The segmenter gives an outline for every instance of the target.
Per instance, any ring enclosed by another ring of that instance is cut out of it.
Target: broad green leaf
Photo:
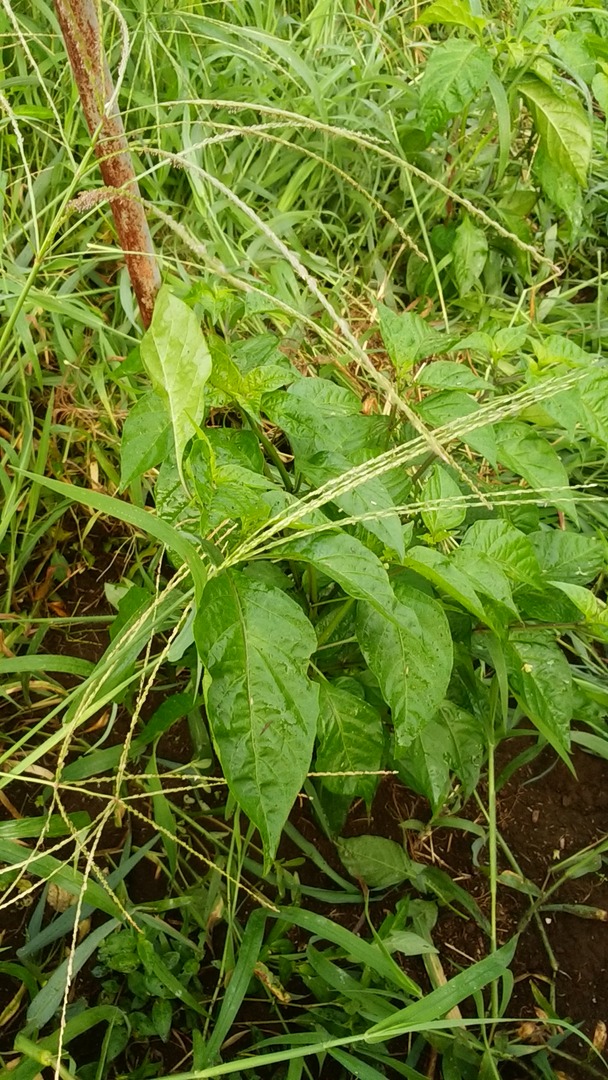
[[[547,199],[565,213],[575,230],[580,229],[583,221],[583,196],[580,184],[575,177],[563,169],[559,162],[552,157],[542,142],[534,159],[533,173]]]
[[[452,250],[454,274],[460,296],[464,297],[471,291],[480,278],[485,265],[488,253],[488,243],[484,231],[472,222],[470,215],[464,215],[460,225],[458,226]]]
[[[318,687],[307,678],[308,661],[317,646],[314,630],[297,603],[281,590],[265,586],[236,571],[226,571],[209,580],[195,622],[195,639],[211,681],[207,694],[208,718],[224,774],[235,799],[261,833],[267,865],[275,855],[282,829],[310,766],[319,710]]]
[[[274,367],[283,367],[286,372],[294,373],[294,370],[288,359],[280,349],[280,339],[276,334],[268,332],[262,334],[240,338],[231,342],[230,348],[233,361],[241,372],[245,374],[265,366]]]
[[[484,48],[466,39],[453,37],[434,46],[425,66],[420,84],[420,113],[428,131],[437,131],[443,126],[447,118],[465,111],[480,91],[487,85],[492,69],[492,58]]]
[[[587,115],[573,93],[567,97],[559,94],[550,86],[535,75],[529,74],[519,81],[518,87],[530,109],[538,132],[548,157],[563,170],[575,178],[581,186],[585,186],[591,157],[592,135]]]
[[[596,68],[596,62],[588,42],[588,35],[584,32],[566,29],[561,29],[556,32],[555,36],[550,39],[551,50],[564,64],[569,73],[575,73],[584,83],[591,84]]]
[[[421,502],[428,504],[421,512],[422,518],[432,537],[437,538],[457,528],[464,520],[466,516],[466,508],[460,488],[446,468],[435,461],[423,485],[421,497]]]
[[[190,506],[193,521],[197,513],[194,502],[182,484],[173,453],[160,466],[154,489],[155,506],[159,518],[170,524],[176,524]]]
[[[419,1001],[412,1004],[366,1031],[366,1041],[373,1043],[397,1036],[408,1030],[416,1031],[423,1030],[425,1025],[443,1017],[464,1000],[498,978],[509,967],[515,951],[517,940],[516,935],[503,947],[489,956],[467,968]]]
[[[466,390],[474,392],[481,390],[489,389],[491,385],[475,373],[463,363],[446,360],[436,360],[424,366],[417,374],[415,381],[419,385],[440,390]]]
[[[390,359],[398,375],[403,377],[416,362],[436,352],[444,352],[450,347],[451,341],[445,334],[433,329],[426,320],[416,313],[407,311],[398,314],[383,304],[378,304],[377,308],[381,335]]]
[[[440,810],[449,792],[452,771],[462,783],[465,798],[474,790],[478,781],[484,757],[484,736],[479,723],[474,716],[446,700],[441,706],[436,718],[425,727],[409,747],[399,755],[395,762],[402,780],[416,791],[428,798],[435,813]]]
[[[529,328],[525,325],[514,326],[509,326],[498,329],[494,336],[494,340],[492,352],[495,357],[499,358],[503,356],[518,352],[523,348],[529,333]]]
[[[264,459],[257,436],[253,431],[236,428],[222,427],[205,427],[205,436],[213,452],[218,466],[229,465],[239,465],[250,470],[261,474],[264,470]]]
[[[320,688],[320,719],[315,768],[317,772],[369,772],[381,769],[383,757],[383,729],[379,713],[362,698],[324,681]],[[370,804],[378,781],[377,776],[353,776],[323,777],[323,786],[335,794],[349,796],[359,795]]]
[[[436,588],[450,596],[484,623],[491,625],[491,619],[471,582],[467,576],[461,572],[451,559],[435,549],[423,546],[415,546],[407,551],[404,564],[431,582]]]
[[[375,478],[358,484],[355,488],[337,495],[333,501],[347,516],[355,518],[366,514],[366,520],[362,522],[362,526],[381,541],[386,547],[394,551],[398,558],[402,558],[405,550],[403,527],[398,513],[386,513],[394,507],[394,501],[383,480],[379,478]],[[342,454],[334,452],[329,454],[318,453],[311,459],[296,458],[297,467],[308,482],[317,487],[342,476],[353,466]],[[378,517],[369,517],[370,513],[378,514]]]
[[[502,567],[484,552],[468,546],[461,545],[452,555],[452,561],[455,567],[468,578],[476,591],[497,604],[507,609],[512,616],[518,618],[518,612],[514,603],[508,577]]]
[[[325,379],[300,379],[286,391],[279,390],[264,396],[262,403],[263,413],[287,435],[295,456],[309,459],[319,452],[327,451],[340,453],[350,458],[353,453],[367,455],[385,448],[386,418],[361,415],[361,403],[354,393]]]
[[[446,692],[452,670],[453,656],[452,640],[445,611],[437,601],[398,579],[395,583],[396,601],[384,614],[370,604],[360,602],[357,613],[357,637],[366,662],[378,680],[384,699],[391,708],[397,744],[405,748],[434,716]]]
[[[441,705],[440,720],[449,743],[448,757],[451,768],[462,783],[465,799],[474,791],[477,785],[484,759],[485,749],[485,736],[478,718],[447,700]]]
[[[241,367],[230,354],[227,344],[222,340],[214,338],[211,352],[213,363],[209,383],[215,390],[211,403],[216,407],[224,407],[235,401],[244,409],[259,418],[262,396],[266,393],[270,393],[294,381],[298,376],[296,371],[276,349],[276,342],[273,352],[283,363],[264,362],[257,366],[251,366],[251,361],[259,360],[255,353],[244,358],[237,352],[237,356],[241,361]]]
[[[395,764],[403,783],[428,799],[434,812],[440,810],[448,795],[450,788],[450,766],[448,758],[448,742],[440,720],[430,720],[407,747],[396,755]]]
[[[484,554],[505,572],[506,576],[518,587],[523,585],[541,590],[543,586],[543,579],[534,548],[526,535],[504,520],[478,520],[467,531],[462,542],[462,548],[471,548]]]
[[[518,606],[524,621],[532,619],[544,623],[571,623],[579,621],[579,613],[577,608],[553,582],[544,580],[542,590],[521,590],[518,594]]]
[[[594,355],[581,348],[575,341],[561,334],[550,334],[541,340],[533,342],[533,349],[541,368],[559,364],[564,365],[568,368],[590,368],[594,363],[596,359]],[[590,372],[586,371],[585,376],[589,376]],[[549,402],[553,399],[549,398]]]
[[[464,391],[445,391],[427,396],[415,409],[429,427],[435,428],[448,424],[454,420],[466,416],[473,416],[479,412],[481,407],[477,401]],[[486,459],[493,467],[497,469],[495,433],[492,426],[488,424],[469,433],[464,432],[461,437],[463,442]]]
[[[597,626],[608,627],[608,609],[605,602],[599,598],[590,590],[579,585],[563,582],[553,581],[552,585],[564,593],[584,616],[586,622]]]
[[[348,873],[353,877],[364,882],[370,888],[385,888],[398,884],[412,876],[412,862],[401,845],[389,839],[375,835],[364,835],[346,839],[341,838],[336,842],[340,859]]]
[[[347,594],[359,600],[365,600],[382,611],[391,609],[395,599],[388,575],[381,562],[361,541],[350,535],[337,531],[298,535],[273,550],[273,557],[306,562],[317,568],[339,584]]]
[[[570,666],[550,631],[518,631],[511,634],[505,654],[511,688],[520,705],[548,741],[563,758],[567,758],[570,742],[570,725],[573,709],[572,675]]]
[[[600,107],[604,114],[605,118],[608,118],[608,74],[599,71],[594,77],[592,81],[592,91]]]
[[[161,998],[156,998],[153,1003],[151,1013],[151,1018],[156,1034],[163,1042],[167,1042],[170,1034],[173,1018],[173,1005],[170,1000]]]
[[[291,371],[287,370],[281,365],[271,364],[252,369],[243,376],[239,390],[235,397],[248,411],[253,412],[257,417],[259,414],[263,395],[285,386],[296,379],[297,375],[295,369]]]
[[[523,477],[531,488],[536,491],[550,504],[564,511],[576,522],[577,516],[575,505],[569,490],[569,479],[568,474],[559,456],[546,439],[530,426],[516,421],[510,421],[496,425],[497,452],[499,461],[517,475]]]
[[[165,393],[172,427],[177,465],[181,477],[181,466],[184,449],[195,430],[195,424],[201,420],[204,408],[204,388],[211,372],[211,358],[206,341],[195,313],[163,285],[156,300],[152,322],[140,344],[141,358],[154,385]]]
[[[204,437],[195,439],[185,464],[186,475],[191,481],[197,497],[201,517],[200,526],[203,534],[211,534],[226,521],[239,522],[245,530],[257,527],[265,522],[270,515],[270,509],[264,498],[267,493],[275,490],[275,483],[260,471],[254,471],[251,467],[250,455],[245,452],[247,444],[239,446],[237,441],[231,446],[229,442],[219,443],[219,459],[214,449],[217,440],[206,439],[207,428],[203,433]]]
[[[605,447],[608,447],[608,367],[602,367],[596,366],[581,383],[579,391],[582,404],[585,427],[589,434]]]
[[[550,529],[545,531],[530,534],[529,538],[534,548],[544,575],[548,578],[577,585],[582,585],[591,581],[602,571],[606,563],[606,553],[603,542],[596,537],[559,529]]]
[[[433,0],[423,11],[418,21],[427,26],[435,24],[446,25],[461,25],[475,33],[482,29],[486,22],[484,18],[472,13],[470,0]]]
[[[138,476],[157,465],[166,458],[171,446],[171,419],[161,394],[152,391],[142,397],[128,414],[123,426],[120,452],[121,468],[120,490],[122,491]]]

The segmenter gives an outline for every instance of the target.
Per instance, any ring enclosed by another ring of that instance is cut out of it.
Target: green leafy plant
[[[102,139],[84,129],[54,15],[48,6],[2,5],[1,249],[0,554],[2,558],[0,906],[11,912],[0,970],[10,992],[0,1017],[7,1075],[28,1080],[51,1068],[63,1080],[137,1080],[184,1070],[190,1075],[329,1076],[496,1077],[513,1064],[544,1080],[575,1066],[600,1075],[599,1043],[581,1060],[579,1022],[559,1010],[548,918],[606,921],[604,911],[571,891],[579,877],[605,875],[606,841],[596,839],[528,876],[507,841],[499,811],[504,786],[532,761],[573,770],[573,753],[607,760],[605,469],[608,440],[604,244],[607,66],[605,13],[596,7],[436,1],[410,9],[355,0],[194,6],[179,1],[170,9],[104,7],[100,26],[138,175],[138,216],[148,218],[165,281],[144,335],[109,222],[117,197],[99,184],[94,152],[106,166]],[[531,992],[543,1018],[520,1027],[513,961],[535,926],[551,975]],[[465,956],[443,945],[450,916],[479,935]],[[444,854],[462,837],[478,888]],[[506,927],[499,905],[505,893],[522,902]],[[376,812],[388,789],[396,800],[394,817]]]
[[[605,555],[600,537],[580,530],[578,504],[584,509],[586,494],[575,489],[552,439],[523,419],[537,397],[549,410],[568,369],[549,367],[520,397],[500,390],[500,362],[492,364],[493,340],[477,348],[484,378],[455,361],[439,361],[440,385],[426,386],[417,409],[443,445],[469,446],[469,459],[458,452],[459,468],[423,457],[424,437],[414,439],[394,418],[363,414],[356,395],[330,378],[305,379],[277,362],[270,342],[227,340],[209,348],[221,357],[218,369],[203,364],[199,380],[224,396],[223,413],[205,425],[197,384],[191,417],[199,433],[172,455],[157,445],[154,464],[162,464],[155,487],[158,514],[193,539],[198,526],[208,548],[207,580],[191,629],[205,668],[205,702],[212,738],[233,795],[261,834],[269,866],[290,810],[311,766],[328,774],[329,793],[351,754],[364,761],[369,741],[387,747],[375,766],[401,768],[411,784],[439,808],[446,797],[450,766],[458,776],[458,748],[465,733],[482,746],[502,736],[483,723],[494,679],[499,679],[504,708],[514,698],[550,744],[567,759],[574,705],[571,667],[557,643],[561,627],[596,641],[603,615],[587,585],[603,567]],[[601,434],[586,421],[588,400],[598,403],[597,380],[608,386],[607,373],[589,357],[586,368],[575,368],[578,417],[574,435],[560,434],[561,453]],[[174,297],[170,332],[163,332],[164,304],[152,324],[156,369],[168,369],[173,383],[182,380],[182,362],[171,344],[192,323],[189,309]],[[422,317],[382,315],[392,356],[408,334],[425,341]],[[137,459],[139,435],[126,424],[122,452],[133,476],[151,465],[149,445]],[[558,571],[576,547],[576,597]],[[534,374],[533,341],[525,338],[520,362],[523,379]],[[502,737],[518,723],[518,710],[509,711]],[[249,402],[242,385],[247,377],[257,389]],[[494,506],[491,492],[500,474],[500,498]],[[421,384],[417,370],[403,377],[413,386]],[[343,662],[335,642],[349,638]],[[454,354],[460,345],[447,338],[444,352]],[[433,335],[433,353],[441,352],[440,335]],[[263,432],[270,422],[276,430],[272,440]],[[201,330],[198,354],[207,356]],[[319,760],[312,758],[317,735]],[[420,370],[434,372],[432,360]]]

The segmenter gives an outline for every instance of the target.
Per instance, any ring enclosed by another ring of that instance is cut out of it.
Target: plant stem
[[[261,443],[264,449],[280,473],[284,485],[287,491],[293,493],[293,485],[292,478],[286,468],[284,463],[274,445],[268,438],[260,425],[246,410],[239,406],[238,408],[241,415],[249,425]]]
[[[349,597],[337,610],[319,637],[317,644],[318,648],[326,644],[329,640],[334,632],[355,602],[355,599]]]
[[[114,87],[104,49],[95,0],[55,0],[55,8],[85,116],[104,183],[107,187],[116,189],[122,193],[111,199],[110,203],[119,240],[139,307],[144,327],[150,325],[156,297],[161,284],[160,274],[121,117],[116,103],[117,91]]]
[[[495,771],[495,743],[494,730],[495,708],[492,712],[492,730],[489,741],[488,768],[488,839],[491,906],[490,918],[491,934],[491,949],[492,953],[496,952],[498,947],[497,938],[497,899],[498,879],[497,856],[497,833]],[[498,1014],[499,1005],[498,996],[498,983],[494,981],[491,987],[492,1012],[495,1018]]]

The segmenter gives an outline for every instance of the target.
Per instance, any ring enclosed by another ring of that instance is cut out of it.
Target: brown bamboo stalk
[[[120,189],[123,194],[111,200],[111,207],[118,235],[144,326],[148,326],[151,320],[155,299],[161,283],[160,274],[121,117],[114,96],[114,87],[101,37],[100,25],[95,0],[55,0],[55,8],[90,134],[96,136],[95,150],[105,187]]]

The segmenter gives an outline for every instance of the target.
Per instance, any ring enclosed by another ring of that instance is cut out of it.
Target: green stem
[[[267,454],[279,471],[285,487],[288,492],[293,493],[293,485],[292,478],[286,468],[274,444],[268,439],[261,426],[244,408],[238,405],[238,410],[254,432],[264,448]]]
[[[428,455],[413,475],[411,479],[412,486],[416,485],[427,470],[434,463],[438,456],[433,452]]]
[[[535,904],[531,902],[531,907],[525,918],[518,926],[518,933],[522,932],[527,926],[530,918],[534,918],[547,953],[551,968],[554,973],[558,971],[558,964],[548,939],[544,925]],[[497,843],[512,869],[523,882],[527,880],[520,866],[500,832],[496,828],[496,837]],[[474,794],[479,807],[489,823],[489,817],[487,810],[478,794]],[[543,894],[539,901],[542,903],[547,894]]]
[[[498,878],[497,847],[496,788],[495,763],[495,746],[494,723],[496,710],[492,709],[492,729],[489,741],[488,768],[488,839],[491,906],[490,918],[491,934],[491,950],[494,954],[498,949],[497,937],[497,900]],[[494,981],[491,987],[492,1016],[497,1016],[499,1007],[498,992],[498,983]]]
[[[318,648],[326,644],[329,640],[334,632],[351,608],[355,602],[354,598],[349,597],[337,610],[334,614],[333,618],[330,620],[318,639],[317,646]]]

